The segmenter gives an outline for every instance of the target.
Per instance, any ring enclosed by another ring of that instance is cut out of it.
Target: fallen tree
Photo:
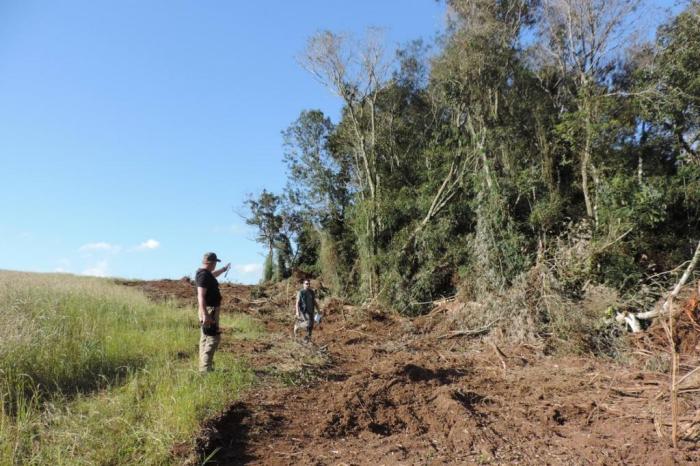
[[[656,306],[653,310],[636,314],[626,312],[618,314],[616,318],[619,322],[625,322],[629,325],[631,330],[635,333],[642,331],[642,327],[639,320],[650,320],[659,317],[667,316],[671,311],[671,304],[687,281],[695,268],[700,257],[700,241],[690,262],[682,276],[661,306]]]

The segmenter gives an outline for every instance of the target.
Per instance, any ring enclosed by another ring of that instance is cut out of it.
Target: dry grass
[[[195,371],[198,336],[195,310],[176,308],[172,303],[153,304],[140,292],[115,285],[106,280],[71,276],[0,272],[0,392],[0,465],[27,464],[168,464],[178,461],[170,455],[172,444],[192,441],[203,419],[214,414],[237,397],[239,390],[252,382],[252,373],[231,354],[217,353],[217,372],[203,377]],[[223,322],[242,335],[252,339],[261,332],[247,317],[237,317]]]
[[[622,343],[617,337],[622,330],[606,316],[606,310],[621,303],[617,290],[601,285],[592,286],[585,279],[590,273],[591,256],[600,250],[601,246],[594,246],[584,228],[559,239],[548,256],[541,250],[538,260],[528,271],[519,275],[504,293],[484,292],[474,297],[476,302],[467,301],[460,311],[449,316],[454,322],[449,329],[475,329],[493,326],[492,334],[508,342],[544,345],[545,350],[569,353],[592,353],[616,356],[620,354]],[[602,241],[603,246],[611,244],[615,231],[608,242]]]

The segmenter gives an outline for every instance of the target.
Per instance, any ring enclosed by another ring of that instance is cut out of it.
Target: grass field
[[[117,464],[170,464],[177,461],[171,454],[173,445],[191,443],[203,419],[216,413],[238,396],[239,391],[254,381],[252,372],[229,353],[220,352],[215,356],[216,372],[204,375],[196,372],[198,334],[195,309],[180,309],[174,303],[154,304],[138,291],[121,287],[103,279],[46,274],[0,272],[0,464],[72,465]],[[253,338],[262,330],[247,316],[225,316],[221,325],[233,327],[237,334]]]

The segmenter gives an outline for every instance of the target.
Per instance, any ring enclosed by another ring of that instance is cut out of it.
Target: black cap
[[[203,262],[207,263],[208,262],[221,262],[221,260],[217,258],[217,255],[213,252],[208,252],[204,254],[203,258]]]

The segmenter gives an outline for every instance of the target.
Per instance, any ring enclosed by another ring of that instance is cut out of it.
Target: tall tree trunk
[[[594,218],[594,213],[588,183],[588,170],[591,158],[592,133],[591,122],[591,114],[590,103],[586,97],[585,110],[585,139],[583,151],[581,158],[580,172],[581,176],[581,183],[587,215],[590,218]]]
[[[637,175],[638,183],[641,187],[643,184],[643,163],[642,150],[638,150]],[[642,122],[641,129],[640,146],[643,147],[646,143],[648,135],[647,131],[646,122]]]

